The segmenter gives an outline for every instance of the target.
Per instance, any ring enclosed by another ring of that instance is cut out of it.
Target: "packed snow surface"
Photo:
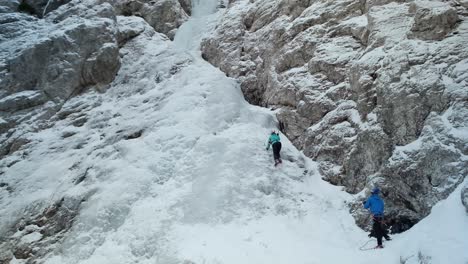
[[[42,200],[44,207],[59,197],[81,197],[85,199],[71,229],[65,236],[63,242],[42,261],[50,264],[76,263],[90,264],[143,263],[356,263],[453,263],[468,264],[468,218],[460,200],[460,187],[446,200],[435,206],[430,216],[405,233],[393,236],[393,241],[383,243],[386,249],[361,251],[361,245],[375,246],[376,242],[368,239],[367,233],[358,228],[348,211],[347,202],[357,198],[321,180],[315,164],[294,148],[283,135],[283,165],[274,168],[271,151],[265,151],[268,134],[275,126],[274,112],[245,103],[237,83],[201,59],[197,50],[203,31],[210,33],[218,14],[196,11],[197,17],[190,20],[181,28],[174,44],[160,34],[141,34],[122,49],[123,58],[122,67],[110,90],[105,94],[88,93],[69,101],[70,106],[96,102],[96,106],[86,112],[87,120],[83,127],[73,127],[66,118],[52,128],[37,134],[29,157],[12,165],[3,177],[6,182],[15,183],[15,192],[8,194],[1,192],[0,203],[0,228],[5,226],[29,204]],[[34,232],[23,239],[30,241],[41,239],[41,234]],[[85,176],[78,184],[76,180],[77,170]],[[206,10],[215,10],[211,1],[205,5]],[[124,135],[137,135],[125,139]]]

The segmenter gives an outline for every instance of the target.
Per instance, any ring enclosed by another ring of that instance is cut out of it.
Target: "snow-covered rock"
[[[180,27],[180,25],[188,19],[188,17],[178,0],[160,0],[155,3],[145,4],[140,10],[141,14],[150,25],[158,32],[166,34],[170,39],[174,38],[176,30]]]
[[[15,259],[29,259],[35,256],[42,256],[49,252],[48,246],[55,243],[59,239],[72,227],[74,219],[79,212],[79,206],[87,199],[80,197],[64,197],[49,206],[38,214],[24,215],[21,221],[18,222],[14,228],[16,233],[10,234],[10,239],[9,243],[3,245],[5,252],[11,252]],[[34,210],[29,211],[34,213]]]
[[[46,101],[45,95],[40,91],[36,91],[30,90],[32,91],[24,91],[10,95],[1,99],[0,100],[0,111],[8,112],[12,112],[42,104]]]
[[[21,5],[23,6],[24,11],[26,11],[38,16],[42,18],[43,17],[48,13],[56,9],[62,5],[66,4],[72,0],[23,0]]]
[[[411,3],[409,11],[415,13],[414,18],[414,23],[412,26],[410,36],[411,36],[427,40],[441,40],[451,31],[452,31],[458,21],[458,17],[456,9],[450,6],[448,2],[428,1],[417,1]]]
[[[459,0],[458,3],[463,7],[468,8],[468,0]]]
[[[17,11],[20,4],[19,0],[0,0],[0,13],[8,13]]]
[[[465,207],[467,214],[468,212],[468,186],[465,186],[462,191],[461,194],[461,198],[462,202]]]
[[[117,16],[118,27],[117,40],[120,46],[124,45],[126,42],[133,38],[137,36],[146,30],[149,31],[148,29],[149,25],[141,18],[133,16],[127,17],[121,16]]]
[[[116,0],[116,7],[119,13],[126,16],[133,15],[139,16],[143,18],[158,32],[166,34],[171,39],[173,39],[176,31],[179,26],[188,19],[188,16],[191,12],[191,0],[162,0],[152,1],[146,0],[140,1]]]
[[[59,11],[49,18],[56,23],[47,23],[48,21],[33,21],[28,24],[39,24],[41,28],[31,25],[29,31],[2,42],[0,46],[0,53],[1,59],[4,63],[0,66],[2,93],[7,94],[27,90],[41,90],[52,100],[62,101],[79,92],[91,85],[103,85],[112,81],[120,65],[115,34],[116,28],[116,22],[112,12],[112,7],[108,4],[101,4],[86,12],[92,18],[88,20],[74,16],[67,10],[66,18]]]
[[[307,155],[320,162],[320,168],[324,178],[335,184],[344,185],[349,192],[357,193],[376,184],[383,188],[389,217],[393,222],[393,231],[404,231],[428,214],[432,206],[453,191],[466,175],[466,142],[464,134],[468,134],[468,118],[465,113],[467,93],[468,48],[465,44],[468,34],[468,16],[458,2],[438,1],[301,1],[254,1],[241,0],[231,2],[215,33],[202,42],[203,57],[229,75],[239,80],[246,99],[252,103],[277,109],[277,117],[284,133]],[[358,225],[364,226],[360,213],[356,212]]]
[[[56,112],[60,110],[63,104],[71,98],[89,89],[103,92],[114,78],[120,66],[119,46],[123,45],[130,39],[146,31],[155,33],[143,19],[134,17],[117,17],[113,6],[106,1],[86,0],[88,1],[73,1],[48,14],[42,19],[23,13],[14,12],[0,13],[0,61],[0,116],[3,121],[0,126],[0,156],[11,154],[29,142],[25,137],[26,133],[40,130],[52,126],[56,119],[52,118]]]

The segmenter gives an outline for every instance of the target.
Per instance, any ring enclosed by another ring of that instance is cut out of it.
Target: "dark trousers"
[[[383,218],[381,217],[374,217],[373,220],[372,234],[377,238],[377,241],[378,245],[382,245],[382,237],[388,237],[387,233],[384,227],[383,226],[383,222],[382,224]]]
[[[280,142],[276,142],[272,144],[273,153],[275,161],[280,159],[281,158],[280,156],[281,144]]]

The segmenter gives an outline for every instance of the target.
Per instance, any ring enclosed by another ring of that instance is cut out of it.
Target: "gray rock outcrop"
[[[0,0],[0,13],[8,13],[17,11],[20,4],[19,0]]]
[[[159,0],[155,1],[141,0],[117,0],[115,5],[119,13],[126,16],[133,15],[142,17],[158,32],[165,34],[171,39],[173,39],[176,31],[180,25],[188,19],[188,16],[191,12],[191,0]]]
[[[17,260],[27,260],[33,257],[37,258],[43,256],[51,251],[51,245],[55,244],[72,226],[74,219],[78,214],[81,203],[85,201],[85,198],[77,197],[63,197],[62,199],[50,205],[44,210],[39,212],[35,212],[41,205],[32,206],[29,209],[31,214],[23,216],[15,225],[11,234],[2,234],[11,237],[7,242],[0,240],[0,259],[3,263],[7,263],[13,259],[13,257]]]
[[[467,214],[468,212],[468,186],[465,186],[462,191],[461,193],[461,197],[462,203],[465,207]]]
[[[116,18],[112,11],[112,7],[108,4],[103,4],[87,11],[89,20],[74,17],[64,18],[72,15],[69,13],[65,14],[57,13],[50,17],[56,24],[36,21],[30,23],[40,23],[42,27],[31,26],[34,31],[24,33],[13,38],[9,38],[1,44],[0,49],[1,60],[5,62],[0,66],[1,78],[0,86],[3,94],[12,94],[28,90],[40,90],[51,99],[57,101],[65,100],[89,85],[100,85],[108,83],[113,80],[115,74],[119,68],[118,48],[115,33]],[[18,25],[24,21],[17,20]],[[74,21],[79,19],[83,22]]]
[[[119,50],[117,40],[117,24],[115,12],[110,4],[105,2],[86,1],[82,3],[76,1],[68,4],[68,8],[59,9],[47,15],[46,19],[39,19],[32,16],[20,13],[0,13],[1,28],[0,33],[0,87],[0,117],[3,121],[0,127],[0,156],[6,155],[15,151],[28,142],[21,135],[28,131],[36,131],[49,126],[49,120],[65,101],[91,87],[101,90],[113,80],[120,66]]]
[[[137,36],[142,33],[146,30],[148,30],[149,25],[141,18],[133,16],[129,17],[118,16],[117,18],[118,26],[119,29],[117,33],[117,39],[119,46],[123,45],[131,39]]]
[[[457,10],[445,3],[434,1],[416,1],[411,3],[409,11],[414,13],[414,23],[411,29],[410,35],[419,38],[427,40],[440,40],[444,38],[446,34],[452,31],[458,21]]]
[[[46,100],[44,93],[40,91],[36,91],[32,90],[33,91],[24,91],[5,97],[0,100],[0,111],[16,111],[36,106],[37,105],[43,104]]]
[[[20,11],[24,11],[36,15],[41,18],[45,16],[48,13],[56,9],[62,5],[69,3],[72,0],[22,0],[21,2]]]
[[[348,192],[355,193],[380,185],[387,204],[387,214],[392,223],[392,232],[405,231],[428,214],[435,203],[449,195],[463,180],[468,171],[466,140],[468,121],[467,89],[468,49],[464,43],[468,35],[468,16],[457,3],[436,1],[301,1],[266,1],[231,1],[216,32],[202,43],[203,57],[229,75],[239,80],[246,99],[252,103],[280,110],[277,117],[283,132],[308,156],[317,161],[324,179],[334,184],[343,185]],[[359,226],[366,226],[367,213],[357,203],[352,210]]]
[[[120,49],[138,35],[151,36],[156,34],[152,27],[142,18],[117,16],[115,9],[106,1],[74,1],[48,14],[42,19],[23,13],[0,13],[0,62],[0,176],[3,176],[5,170],[29,156],[32,146],[38,142],[33,139],[38,131],[51,127],[58,122],[65,122],[71,128],[62,134],[63,138],[71,137],[89,121],[88,113],[101,103],[100,99],[101,93],[113,82],[120,67]],[[71,227],[82,203],[87,200],[87,196],[57,196],[47,201],[39,199],[17,210],[7,221],[3,221],[0,230],[0,263],[8,263],[13,259],[31,263],[51,252]],[[8,195],[17,195],[14,187],[3,178],[0,182],[0,193]],[[78,174],[74,180],[76,186],[86,177],[86,169],[82,174]],[[78,142],[74,148],[80,149],[84,143]],[[108,125],[105,118],[100,126]],[[129,138],[136,135],[129,133]]]
[[[118,17],[118,13],[108,1],[86,0],[88,1],[72,1],[49,13],[42,19],[23,13],[17,13],[13,1],[7,1],[11,10],[0,14],[0,99],[0,157],[10,154],[28,144],[26,133],[36,131],[52,126],[54,121],[53,117],[61,108],[64,103],[74,96],[89,90],[105,91],[108,86],[114,79],[120,67],[119,48],[134,37],[146,31],[155,33],[149,24],[139,17]]]

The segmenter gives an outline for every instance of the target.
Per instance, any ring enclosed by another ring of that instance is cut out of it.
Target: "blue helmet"
[[[377,187],[373,188],[373,189],[371,193],[374,194],[379,194],[380,193],[380,189]]]

